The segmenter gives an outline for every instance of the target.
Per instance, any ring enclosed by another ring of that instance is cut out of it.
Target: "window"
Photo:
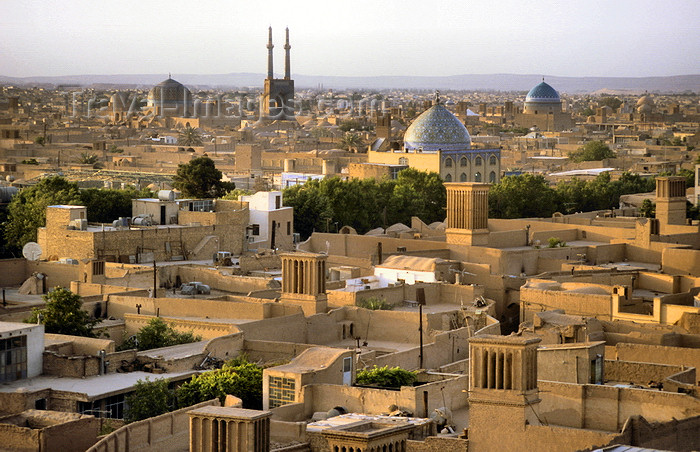
[[[475,179],[474,177],[475,182],[482,182],[482,176],[480,172],[476,172],[478,173],[475,173]]]
[[[287,235],[291,235],[291,221],[288,221],[287,224]]]
[[[497,165],[497,160],[496,156],[491,155],[489,159],[489,164],[493,166],[493,165]]]
[[[489,182],[492,183],[496,183],[496,173],[493,171],[491,171],[489,175]]]
[[[466,173],[461,173],[460,178],[460,182],[465,182],[467,181],[467,177]]]
[[[93,261],[92,263],[93,275],[104,275],[105,263],[104,261]]]
[[[448,157],[445,161],[445,167],[451,167],[453,166],[453,162],[451,158]]]
[[[466,157],[462,157],[460,160],[460,165],[461,167],[465,167],[468,166],[468,159]]]
[[[479,156],[477,156],[475,160],[475,166],[482,166],[482,158]]]
[[[281,196],[277,195],[275,198],[275,209],[280,209],[281,207]]]
[[[295,380],[288,378],[269,376],[269,407],[274,408],[295,402]]]
[[[22,379],[27,377],[27,344],[25,335],[22,336],[12,337],[5,339],[0,339],[0,382],[8,382]]]
[[[108,418],[119,419],[124,419],[125,398],[124,394],[119,394],[114,396],[108,397],[104,399],[105,405],[105,411],[104,415]]]
[[[449,174],[448,173],[445,177],[445,182],[451,182],[452,180],[452,176]]]
[[[261,235],[260,234],[260,225],[258,224],[253,224],[252,226],[251,224],[252,235],[257,236]]]
[[[408,158],[404,157],[400,157],[398,163],[401,165],[408,165]]]

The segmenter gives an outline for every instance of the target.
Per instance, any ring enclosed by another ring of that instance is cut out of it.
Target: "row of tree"
[[[632,173],[623,173],[618,180],[612,180],[609,172],[599,174],[595,179],[587,181],[576,178],[560,182],[553,188],[542,175],[525,174],[514,176],[507,176],[493,186],[489,194],[489,209],[491,218],[513,218],[546,217],[551,216],[554,212],[571,213],[618,208],[621,195],[654,191],[656,181],[652,178],[644,178]]]
[[[380,226],[385,227],[397,223],[410,224],[410,216],[418,216],[425,222],[442,221],[445,217],[446,192],[442,181],[437,173],[429,173],[409,168],[400,172],[396,180],[352,179],[344,181],[336,177],[320,180],[310,180],[306,184],[294,186],[284,190],[284,205],[294,207],[294,228],[305,238],[315,231],[324,232],[335,232],[341,227],[347,225],[356,229],[359,234]]]
[[[37,233],[37,228],[45,226],[46,220],[46,208],[51,205],[82,205],[87,207],[87,217],[93,222],[110,222],[119,217],[131,216],[132,198],[151,197],[153,193],[148,190],[138,190],[132,187],[125,189],[80,189],[77,184],[62,177],[55,176],[43,179],[37,184],[23,189],[13,197],[7,209],[6,216],[2,224],[2,234],[5,240],[5,251],[15,253],[19,251],[26,242],[36,241]]]

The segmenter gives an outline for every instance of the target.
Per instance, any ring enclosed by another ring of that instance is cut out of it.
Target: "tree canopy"
[[[378,367],[376,365],[372,368],[366,369],[357,372],[356,383],[362,385],[367,385],[383,387],[398,388],[402,386],[411,386],[416,380],[416,372],[408,371],[399,367],[388,368],[388,366]]]
[[[260,366],[249,362],[244,358],[239,358],[226,363],[219,369],[206,372],[194,376],[178,388],[177,393],[178,406],[185,407],[218,397],[223,404],[226,395],[230,394],[242,399],[243,407],[253,409],[262,409],[262,378],[263,370]]]
[[[42,297],[45,302],[45,308],[33,308],[31,317],[26,320],[27,323],[40,323],[44,324],[46,333],[60,334],[91,337],[95,336],[92,329],[98,321],[92,318],[90,314],[82,309],[82,300],[80,296],[64,288],[56,287],[47,294]]]
[[[51,205],[81,205],[81,197],[78,185],[61,177],[50,177],[41,180],[38,184],[24,189],[14,196],[8,207],[8,213],[7,220],[4,226],[4,235],[8,248],[19,251],[28,241],[37,241],[37,228],[45,226],[46,220],[46,208]]]
[[[444,220],[445,214],[446,192],[442,181],[437,173],[428,173],[409,168],[400,172],[396,180],[352,179],[344,181],[336,177],[320,180],[310,180],[306,184],[294,186],[284,190],[284,204],[294,208],[294,229],[306,239],[313,231],[326,232],[335,231],[345,225],[355,228],[360,234],[380,226],[386,227],[399,222],[410,225],[411,216],[417,216],[427,223]]]
[[[201,336],[195,336],[192,331],[182,333],[178,332],[165,323],[161,318],[155,317],[150,320],[148,324],[140,329],[137,333],[122,344],[119,348],[122,350],[136,348],[140,351],[170,346],[187,343],[197,342],[202,340]]]
[[[201,135],[197,129],[192,127],[188,125],[183,129],[179,133],[177,143],[184,146],[196,146],[202,144],[202,139]]]
[[[555,190],[551,188],[543,176],[526,173],[521,175],[503,177],[500,182],[492,187],[489,193],[489,206],[490,216],[494,218],[546,217],[557,211],[557,199]]]
[[[607,145],[600,141],[590,141],[576,151],[569,154],[569,158],[574,162],[593,161],[597,161],[605,159],[614,158],[616,155]]]
[[[87,217],[91,222],[106,223],[110,222],[120,217],[127,217],[132,215],[132,199],[153,197],[153,193],[149,190],[138,190],[132,187],[124,189],[104,189],[91,188],[82,190],[80,194],[81,202],[87,209]]]
[[[177,173],[173,178],[173,186],[181,191],[184,196],[196,198],[205,198],[220,197],[226,194],[226,192],[235,189],[235,184],[221,181],[222,173],[216,167],[214,163],[210,158],[203,156],[194,159],[187,163],[178,165]]]
[[[126,398],[124,419],[126,423],[135,422],[169,412],[174,407],[175,397],[175,392],[169,388],[169,379],[157,379],[150,381],[148,377],[144,380],[138,380],[134,388],[134,392]]]

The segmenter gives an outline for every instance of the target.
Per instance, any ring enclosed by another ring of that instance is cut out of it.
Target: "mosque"
[[[405,165],[420,170],[437,172],[445,182],[470,182],[497,183],[500,179],[500,149],[472,149],[470,135],[464,124],[440,102],[439,93],[437,93],[433,105],[414,120],[404,133],[403,148],[384,151],[368,151],[368,163],[372,164]]]
[[[565,111],[562,107],[562,101],[558,92],[543,80],[543,81],[531,89],[526,96],[522,112],[514,114],[514,122],[517,126],[530,128],[534,127],[542,131],[557,131],[566,130],[572,128],[575,124],[571,114]]]

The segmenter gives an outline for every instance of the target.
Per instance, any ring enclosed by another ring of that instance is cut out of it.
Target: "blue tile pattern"
[[[404,136],[404,145],[406,149],[411,150],[435,151],[442,150],[460,150],[471,149],[471,138],[464,124],[452,113],[442,105],[437,104],[425,111],[411,123]]]
[[[561,99],[557,91],[548,84],[543,81],[534,87],[528,92],[525,102],[554,102],[558,103]]]

